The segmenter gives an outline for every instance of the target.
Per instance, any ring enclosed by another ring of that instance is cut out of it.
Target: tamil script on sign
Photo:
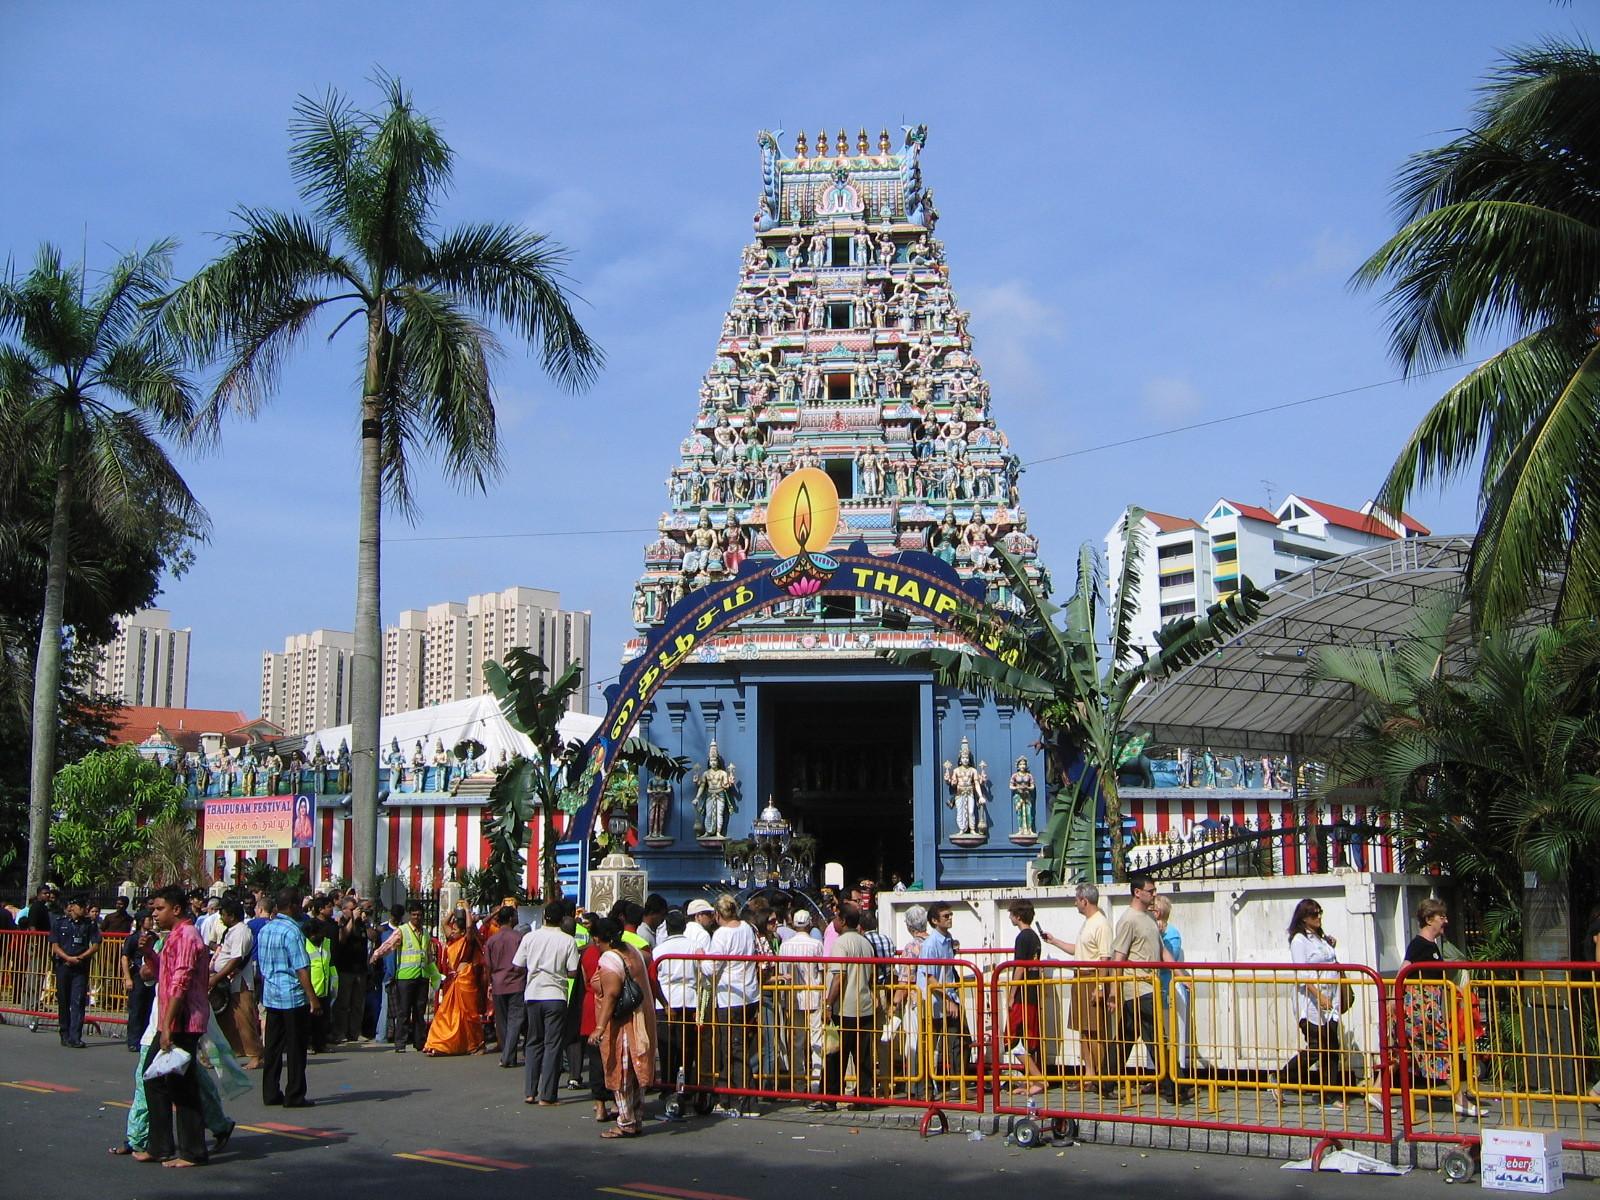
[[[205,803],[203,848],[208,851],[311,848],[313,842],[315,823],[315,797],[303,795],[211,799]]]

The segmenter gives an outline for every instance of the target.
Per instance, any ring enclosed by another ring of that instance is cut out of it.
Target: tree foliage
[[[1330,764],[1329,785],[1376,784],[1407,849],[1409,870],[1442,869],[1452,880],[1486,935],[1478,950],[1484,957],[1520,957],[1521,906],[1525,871],[1549,882],[1574,879],[1580,889],[1596,876],[1592,865],[1600,848],[1600,627],[1589,621],[1561,627],[1495,632],[1477,643],[1469,674],[1457,678],[1450,670],[1451,637],[1464,622],[1456,595],[1422,606],[1407,633],[1393,648],[1330,647],[1320,650],[1313,668],[1317,677],[1349,684],[1363,702],[1363,714],[1351,737]]]
[[[1600,58],[1584,43],[1554,41],[1511,53],[1494,67],[1483,87],[1470,127],[1443,146],[1413,156],[1399,176],[1394,193],[1401,227],[1357,272],[1354,282],[1364,287],[1386,283],[1393,353],[1408,372],[1459,359],[1476,339],[1510,337],[1510,342],[1448,390],[1422,419],[1391,469],[1379,499],[1396,512],[1415,488],[1480,466],[1481,515],[1468,578],[1476,618],[1489,628],[1516,623],[1545,585],[1547,571],[1563,572],[1558,619],[1600,611],[1600,188]]]
[[[185,793],[160,766],[141,757],[133,747],[125,746],[93,751],[57,772],[54,787],[55,816],[51,833],[51,874],[67,887],[107,887],[121,880],[149,848],[150,823],[179,820]]]
[[[1159,629],[1154,655],[1133,640],[1132,622],[1139,596],[1143,509],[1128,509],[1121,528],[1123,547],[1120,570],[1109,591],[1091,545],[1080,549],[1075,592],[1062,609],[1033,587],[1019,562],[1001,546],[996,549],[1022,609],[1020,618],[982,606],[965,606],[954,614],[954,624],[972,645],[986,647],[996,658],[975,653],[971,647],[886,652],[897,663],[932,668],[939,682],[968,691],[1014,700],[1027,708],[1040,726],[1044,747],[1059,785],[1043,836],[1049,880],[1066,881],[1070,830],[1095,814],[1095,800],[1103,801],[1111,839],[1113,876],[1124,875],[1120,798],[1116,778],[1117,762],[1128,735],[1123,715],[1135,689],[1145,681],[1158,679],[1199,660],[1252,623],[1266,597],[1244,576],[1237,592],[1209,607],[1204,616],[1180,618]]]
[[[74,546],[94,531],[73,523],[86,514],[136,546],[169,521],[195,534],[204,529],[205,514],[168,458],[160,435],[183,433],[193,414],[195,397],[182,357],[148,320],[145,307],[170,285],[172,243],[162,242],[120,258],[91,292],[84,267],[67,265],[55,246],[42,246],[30,271],[0,284],[0,494],[26,500],[35,489],[49,489],[48,520],[11,515],[0,527],[23,572],[31,565],[21,548],[42,543],[44,569],[35,598],[37,648],[32,658],[28,886],[35,887],[44,873],[51,806],[50,786],[56,770],[69,582],[102,596],[113,594],[112,583],[74,559]],[[8,665],[15,671],[18,629],[5,629]]]

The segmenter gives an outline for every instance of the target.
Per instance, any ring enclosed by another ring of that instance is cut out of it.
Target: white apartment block
[[[147,609],[117,619],[117,633],[102,650],[95,669],[97,691],[127,706],[186,708],[191,629],[171,629],[171,613],[163,609]]]
[[[1320,561],[1337,558],[1386,541],[1429,534],[1429,530],[1406,513],[1396,518],[1369,501],[1359,511],[1290,493],[1274,510],[1221,498],[1216,501],[1203,520],[1147,511],[1144,518],[1139,605],[1132,625],[1134,643],[1155,650],[1155,631],[1172,620],[1202,613],[1211,604],[1234,593],[1242,575],[1262,589]],[[1117,579],[1122,567],[1123,514],[1105,538],[1111,580]]]
[[[283,653],[265,652],[262,659],[261,716],[281,727],[288,735],[299,735],[349,722],[355,637],[348,632],[322,629],[286,637]]]
[[[561,610],[559,592],[516,586],[503,591],[472,596],[464,603],[447,601],[422,610],[404,610],[384,634],[384,715],[475,697],[489,691],[482,668],[486,660],[502,661],[511,648],[524,647],[536,653],[545,663],[552,679],[576,659],[584,663],[584,682],[587,686],[591,659],[590,612]],[[586,685],[573,699],[573,711],[588,712]]]

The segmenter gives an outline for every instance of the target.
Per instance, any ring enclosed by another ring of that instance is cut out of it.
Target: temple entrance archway
[[[917,685],[901,683],[855,683],[848,689],[808,684],[767,684],[763,696],[764,745],[772,747],[771,795],[798,832],[817,839],[816,864],[835,861],[842,863],[847,887],[868,876],[886,887],[893,872],[909,882],[914,876],[913,774],[920,734]]]

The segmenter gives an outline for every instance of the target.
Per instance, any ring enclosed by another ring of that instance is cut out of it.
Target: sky
[[[119,252],[171,235],[182,275],[214,256],[238,206],[297,207],[286,155],[295,98],[336,88],[360,105],[376,104],[375,69],[399,76],[456,151],[454,186],[439,219],[517,221],[567,246],[580,317],[608,356],[602,376],[580,396],[562,391],[515,342],[497,365],[497,404],[507,470],[485,493],[460,493],[418,461],[419,520],[385,517],[382,615],[519,584],[560,590],[565,607],[592,610],[595,684],[615,677],[636,579],[735,284],[759,189],[758,130],[830,131],[928,124],[923,181],[937,193],[948,263],[1002,427],[1029,466],[1020,487],[1043,556],[1066,587],[1079,543],[1103,538],[1128,503],[1199,518],[1219,495],[1260,504],[1297,493],[1356,507],[1373,494],[1405,437],[1454,374],[1399,382],[1379,296],[1350,289],[1351,271],[1394,230],[1389,188],[1408,155],[1443,142],[1468,121],[1474,90],[1501,50],[1554,36],[1587,36],[1593,23],[1581,6],[1518,0],[1395,3],[855,4],[844,10],[709,4],[300,3],[77,3],[13,0],[0,13],[7,68],[0,75],[0,251],[22,266],[48,240],[103,270]],[[295,632],[353,628],[359,337],[329,325],[303,346],[260,416],[227,424],[216,450],[173,454],[213,521],[193,568],[157,601],[192,631],[189,705],[259,711],[260,657]],[[1477,499],[1470,480],[1418,494],[1409,508],[1438,533],[1470,531]]]

